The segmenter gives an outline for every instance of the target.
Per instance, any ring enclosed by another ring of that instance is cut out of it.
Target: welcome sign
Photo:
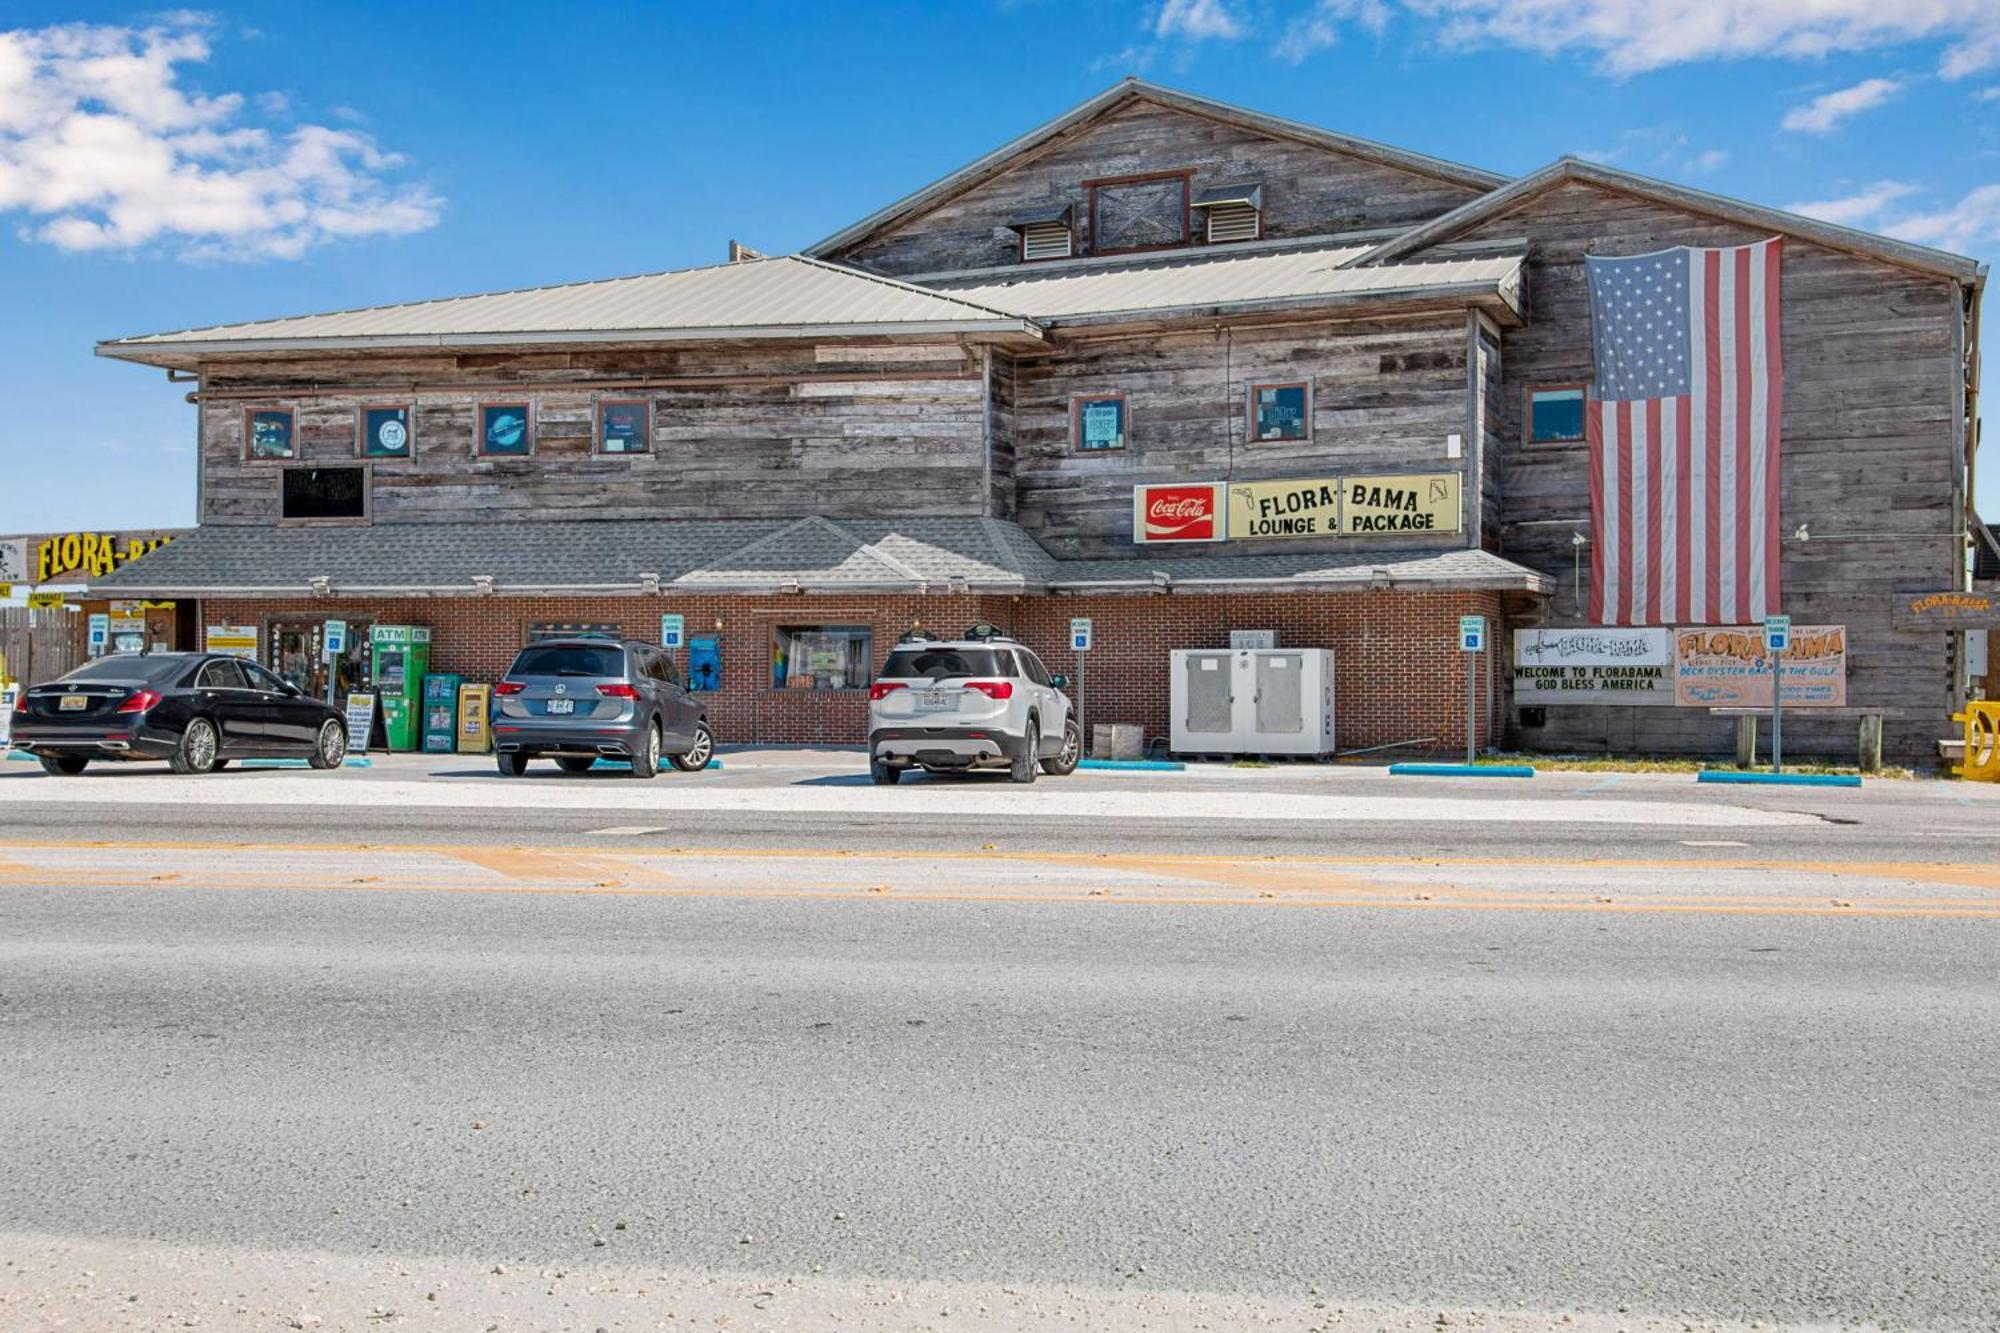
[[[1519,629],[1514,637],[1514,699],[1520,705],[1572,704],[1670,706],[1675,700],[1672,634],[1667,628],[1604,628]]]

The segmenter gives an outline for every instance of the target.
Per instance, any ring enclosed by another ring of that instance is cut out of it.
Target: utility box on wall
[[[1335,749],[1333,653],[1324,649],[1177,650],[1172,653],[1170,746],[1176,753],[1330,755]]]

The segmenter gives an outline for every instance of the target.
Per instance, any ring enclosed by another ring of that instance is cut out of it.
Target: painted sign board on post
[[[1686,707],[1770,708],[1773,698],[1771,665],[1761,626],[1682,628],[1675,631],[1675,704]],[[1846,705],[1847,640],[1844,626],[1791,626],[1782,670],[1785,707],[1840,707]]]
[[[376,715],[377,697],[371,693],[355,693],[348,696],[345,711],[348,733],[347,753],[366,754]]]
[[[1070,620],[1070,636],[1072,649],[1077,652],[1087,652],[1092,648],[1093,624],[1092,619],[1079,617]]]
[[[1567,705],[1617,705],[1670,706],[1674,703],[1673,636],[1669,628],[1578,627],[1521,629],[1514,633],[1514,703],[1526,706]]]
[[[1481,615],[1467,615],[1461,617],[1459,623],[1459,634],[1461,650],[1468,652],[1476,652],[1483,651],[1486,641],[1486,618]]]
[[[660,642],[666,649],[679,649],[684,645],[685,635],[685,617],[681,614],[662,614],[660,621]]]

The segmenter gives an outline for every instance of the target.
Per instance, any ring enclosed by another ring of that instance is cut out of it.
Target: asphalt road
[[[540,1265],[1228,1293],[1414,1308],[1573,1310],[1587,1315],[1989,1329],[2000,1306],[1992,1256],[2000,1203],[1992,1156],[2000,1022],[1992,910],[1933,917],[1778,909],[1554,910],[1528,892],[1590,855],[1616,894],[1618,857],[1670,845],[1690,864],[1662,871],[1676,895],[1717,893],[1699,858],[1808,853],[1829,859],[1762,871],[1790,903],[1854,893],[1844,837],[1915,846],[1911,810],[1987,812],[1916,787],[1844,806],[1852,825],[1811,818],[1716,835],[1669,824],[1285,822],[1078,821],[1034,834],[1079,849],[1142,840],[1159,857],[1310,841],[1321,855],[1372,837],[1385,857],[1455,839],[1526,858],[1481,872],[1520,885],[1518,899],[1429,912],[1353,903],[1275,910],[1272,903],[775,895],[797,857],[688,863],[743,892],[438,891],[382,873],[333,893],[304,858],[292,888],[205,885],[196,848],[147,887],[96,887],[87,849],[60,875],[30,841],[127,843],[173,821],[146,801],[0,806],[0,1233],[104,1241]],[[288,827],[310,840],[469,842],[463,807],[382,812],[329,801],[307,813],[245,802],[178,822],[183,843]],[[842,825],[743,811],[646,817],[740,843],[927,849],[940,830],[886,814]],[[1983,910],[2000,904],[1992,842],[1958,891]],[[918,857],[908,863],[936,879],[975,871]],[[651,834],[598,835],[594,845],[644,846]]]

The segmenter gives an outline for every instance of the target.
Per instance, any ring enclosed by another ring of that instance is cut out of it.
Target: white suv
[[[1006,766],[1014,782],[1033,783],[1038,771],[1062,776],[1073,772],[1082,754],[1082,736],[1061,676],[1051,676],[1033,652],[1019,643],[976,627],[966,639],[949,641],[907,637],[893,650],[870,692],[870,769],[876,784],[894,784],[912,765],[932,772]]]

